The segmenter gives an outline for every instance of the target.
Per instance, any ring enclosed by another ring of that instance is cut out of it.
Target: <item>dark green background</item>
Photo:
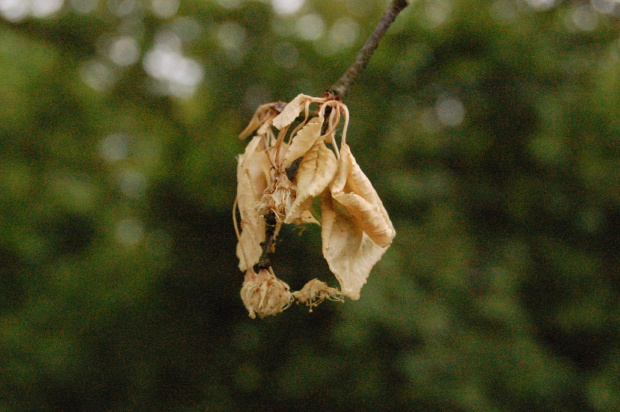
[[[359,301],[326,302],[310,314],[304,307],[293,307],[275,317],[251,321],[239,297],[243,274],[237,270],[231,210],[235,194],[235,157],[245,146],[236,138],[259,103],[291,99],[300,92],[319,96],[347,67],[387,5],[384,1],[309,0],[294,14],[276,14],[270,2],[187,0],[169,17],[150,2],[104,1],[87,13],[88,0],[70,0],[54,15],[4,13],[0,23],[0,411],[87,411],[164,410],[184,411],[285,410],[613,411],[620,402],[620,7],[610,0],[584,1],[515,1],[419,0],[401,14],[346,100],[351,114],[348,143],[382,198],[398,232],[393,244],[373,271]],[[296,290],[313,277],[336,283],[321,256],[318,229],[283,231],[273,269]],[[146,69],[156,50],[176,50],[171,71],[162,74]],[[121,37],[141,51],[123,67],[113,51]],[[187,69],[201,80],[194,89],[165,80]],[[320,15],[325,29],[315,41],[300,37]]]

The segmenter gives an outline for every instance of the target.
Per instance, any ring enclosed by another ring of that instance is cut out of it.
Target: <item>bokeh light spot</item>
[[[155,15],[161,18],[169,18],[173,16],[177,13],[180,4],[180,0],[153,0],[151,4],[151,9]]]
[[[30,5],[31,12],[33,16],[41,18],[50,16],[59,11],[62,7],[64,3],[64,0],[31,0]]]
[[[360,30],[359,24],[349,17],[344,17],[335,21],[331,28],[329,33],[330,43],[339,49],[352,46],[357,40]]]
[[[298,20],[296,25],[296,29],[298,36],[302,39],[311,41],[319,39],[322,36],[325,29],[325,24],[323,19],[321,15],[314,13],[310,14],[307,14],[303,16]]]
[[[235,22],[230,21],[221,24],[217,31],[217,36],[219,43],[224,49],[231,50],[239,50],[245,41],[246,35],[245,29]]]
[[[304,0],[272,0],[272,6],[274,10],[277,14],[291,14],[297,12],[304,4]]]
[[[507,0],[497,0],[490,5],[490,14],[495,20],[504,21],[506,22],[515,20],[518,16],[518,12],[515,6],[511,1]]]
[[[172,47],[162,42],[158,42],[153,49],[148,52],[144,58],[143,65],[147,73],[154,78],[161,82],[157,91],[164,94],[169,94],[181,98],[186,98],[191,96],[204,77],[204,69],[199,63],[192,59],[184,57],[176,47]]]
[[[97,8],[98,4],[98,0],[70,0],[71,7],[79,13],[83,14],[87,14],[93,11]]]
[[[555,6],[558,0],[526,0],[529,5],[533,8],[542,10],[546,10],[551,8]]]
[[[421,22],[424,26],[431,29],[436,28],[440,26],[446,22],[450,16],[453,7],[451,3],[446,0],[437,0],[425,4],[424,13],[425,18],[422,19]]]
[[[108,0],[108,9],[114,14],[120,17],[127,16],[131,14],[137,9],[138,5],[135,0]]]
[[[107,64],[97,59],[93,59],[83,64],[79,70],[82,80],[89,86],[95,90],[102,91],[107,89],[113,85],[116,80],[116,75],[112,68]]]
[[[590,31],[595,30],[597,26],[599,21],[599,16],[588,6],[581,6],[575,8],[572,12],[570,16],[572,22],[576,28],[582,31]]]
[[[614,14],[615,10],[620,7],[620,1],[616,0],[592,0],[591,3],[593,8],[599,12],[606,14]]]
[[[137,244],[143,239],[144,235],[144,229],[142,223],[137,220],[132,218],[128,218],[121,221],[117,224],[116,228],[115,237],[117,242],[125,246],[132,246]]]
[[[460,124],[464,120],[465,114],[465,109],[461,101],[455,98],[450,97],[450,98],[439,99],[435,107],[436,114],[439,121],[445,125],[454,127]]]
[[[99,147],[99,153],[101,157],[105,160],[109,162],[115,162],[124,159],[128,156],[129,152],[129,140],[126,136],[119,134],[113,134],[106,137],[100,142]]]
[[[184,16],[182,17],[177,17],[172,24],[172,29],[177,36],[180,41],[185,42],[189,42],[194,40],[198,38],[201,34],[202,28],[199,22],[193,18]]]
[[[129,36],[123,36],[114,40],[110,46],[108,54],[109,57],[112,62],[119,66],[129,66],[136,63],[140,55],[140,49],[136,40]]]
[[[182,46],[182,42],[180,38],[175,31],[169,30],[162,30],[157,32],[155,36],[154,42],[156,46],[160,47],[164,47],[174,51],[180,52]]]
[[[29,10],[28,6],[25,1],[19,0],[0,0],[0,14],[7,20],[13,22],[19,22],[25,19],[29,15]]]
[[[144,195],[146,191],[148,184],[146,176],[142,173],[135,170],[125,170],[119,174],[118,179],[118,186],[120,191],[126,196],[132,198],[138,198]]]

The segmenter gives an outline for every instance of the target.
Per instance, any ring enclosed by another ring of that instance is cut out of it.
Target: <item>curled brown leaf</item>
[[[338,172],[331,186],[332,197],[346,208],[356,221],[357,225],[378,245],[382,247],[388,247],[395,235],[395,231],[387,212],[374,188],[355,160],[348,145],[343,143],[340,153],[340,162]]]
[[[338,163],[332,151],[328,149],[323,141],[318,141],[305,155],[299,167],[296,178],[296,197],[286,216],[285,223],[289,223],[296,222],[304,212],[309,211],[313,198],[321,194],[327,187],[333,179],[338,167]]]
[[[237,254],[240,270],[245,271],[257,263],[262,252],[261,244],[265,239],[265,224],[263,216],[258,213],[257,208],[264,191],[271,183],[270,171],[271,165],[264,148],[263,139],[259,136],[255,136],[248,145],[244,153],[238,157],[237,178],[238,182],[237,193],[237,205],[239,210],[241,231],[237,246]]]
[[[321,205],[322,219],[322,248],[323,254],[330,268],[340,283],[342,294],[347,296],[354,300],[359,299],[361,290],[366,281],[373,266],[382,256],[386,249],[377,245],[364,231],[359,223],[344,206],[332,198],[329,192],[325,191],[322,197]]]

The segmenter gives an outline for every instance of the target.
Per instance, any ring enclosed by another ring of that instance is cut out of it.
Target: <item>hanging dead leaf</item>
[[[237,191],[237,203],[241,219],[240,223],[241,231],[237,247],[237,255],[239,259],[239,267],[243,272],[257,263],[262,252],[261,244],[265,239],[265,224],[263,216],[258,213],[257,208],[264,191],[271,183],[270,171],[271,165],[264,149],[263,139],[257,135],[250,141],[243,155],[240,155],[238,160],[237,177],[238,184]]]
[[[238,139],[242,140],[246,138],[252,134],[255,130],[259,128],[261,124],[258,117],[258,113],[259,112],[255,113],[250,122],[243,131],[239,134]]]
[[[258,129],[257,135],[264,135],[267,128],[271,126],[272,119],[276,117],[283,108],[286,103],[280,102],[270,103],[259,106],[246,128],[239,134],[239,139],[244,139],[251,135],[254,131]]]
[[[395,230],[379,197],[372,185],[355,160],[347,144],[343,144],[340,151],[340,159],[339,168],[331,186],[331,193],[334,199],[344,206],[355,219],[358,226],[378,245],[382,247],[388,247],[395,235]]]
[[[338,162],[332,151],[328,149],[323,141],[318,141],[305,155],[298,169],[296,177],[296,196],[295,200],[289,209],[284,222],[289,223],[296,222],[304,212],[309,212],[313,198],[321,194],[327,187],[334,177],[338,168]]]
[[[298,116],[305,105],[305,101],[311,97],[303,94],[299,94],[290,102],[286,106],[278,116],[274,118],[272,123],[277,129],[281,130],[285,127],[290,125]]]
[[[309,201],[310,204],[307,209],[302,212],[300,216],[299,221],[301,225],[310,224],[316,224],[320,226],[320,222],[313,216],[309,209],[311,206],[312,201]]]
[[[293,297],[300,302],[305,304],[310,308],[309,311],[312,312],[313,308],[316,307],[326,299],[337,301],[344,301],[343,297],[340,291],[334,288],[330,287],[325,283],[315,278],[307,283],[300,291],[294,292],[292,293]]]
[[[379,260],[390,244],[395,234],[394,228],[380,199],[369,180],[360,169],[353,156],[348,145],[342,144],[340,151],[340,159],[337,173],[330,186],[330,191],[326,190],[322,196],[322,231],[323,253],[332,271],[340,282],[343,294],[357,300],[362,287],[365,283],[372,267]]]
[[[354,300],[359,299],[361,290],[366,281],[373,266],[382,256],[386,249],[377,245],[364,231],[355,217],[349,212],[345,206],[333,199],[330,193],[326,189],[321,199],[322,227],[322,244],[323,254],[330,268],[340,283],[342,294],[347,296]]]
[[[295,160],[305,155],[312,147],[320,136],[321,130],[323,123],[323,116],[319,116],[312,119],[304,125],[304,126],[293,138],[289,146],[284,155],[282,168],[288,168]]]

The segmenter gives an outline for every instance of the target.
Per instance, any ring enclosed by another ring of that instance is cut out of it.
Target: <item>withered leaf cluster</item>
[[[386,210],[371,183],[360,168],[346,143],[346,134],[349,118],[348,109],[342,102],[330,95],[319,98],[300,94],[288,104],[278,103],[265,104],[259,107],[249,124],[239,137],[243,139],[253,135],[244,152],[238,159],[237,175],[238,183],[236,204],[233,212],[238,238],[237,252],[240,270],[246,273],[241,293],[242,299],[252,318],[276,314],[287,308],[295,300],[307,304],[311,309],[325,299],[342,300],[344,296],[357,300],[372,268],[391,244],[395,231]],[[271,267],[268,255],[274,251],[275,239],[282,224],[317,224],[321,226],[322,246],[323,255],[340,284],[340,291],[316,279],[311,280],[300,291],[291,293],[288,285],[276,277]],[[321,210],[320,216],[313,216],[311,209],[314,198],[320,198]],[[342,121],[344,125],[339,146],[336,140],[336,131]],[[237,225],[237,208],[240,219]]]

